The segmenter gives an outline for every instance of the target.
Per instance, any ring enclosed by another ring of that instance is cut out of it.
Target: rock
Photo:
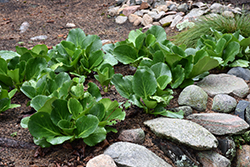
[[[108,155],[113,158],[113,159],[116,163],[118,166],[135,167],[171,167],[171,165],[166,162],[151,151],[149,150],[145,147],[140,145],[127,142],[116,142],[108,147],[104,152],[104,154]]]
[[[135,21],[136,20],[140,17],[134,14],[131,14],[128,16],[129,22],[134,23]]]
[[[182,30],[187,28],[191,28],[196,24],[192,22],[189,22],[187,19],[185,20],[184,21],[177,24],[176,27],[179,31],[183,31]]]
[[[46,40],[48,37],[45,35],[40,35],[38,36],[36,36],[29,39],[31,40]]]
[[[155,0],[155,2],[153,6],[153,7],[157,8],[157,7],[162,5],[166,5],[166,2],[163,0]]]
[[[219,3],[213,3],[210,7],[211,12],[216,13],[220,13],[220,11],[224,10],[223,5],[222,5]]]
[[[193,114],[188,116],[187,119],[189,119],[198,124],[202,126],[208,130],[212,133],[216,135],[224,135],[239,134],[243,134],[249,127],[249,125],[242,119],[236,116],[228,114],[220,113],[201,113],[199,114]]]
[[[184,19],[195,18],[197,18],[201,16],[205,13],[205,11],[198,8],[196,8],[192,9],[185,17],[184,15]]]
[[[142,19],[142,22],[141,23],[145,26],[146,26],[153,23],[153,18],[151,17],[147,14],[145,14]]]
[[[223,16],[227,18],[234,18],[234,16],[233,12],[229,11],[224,11],[223,13],[222,11],[222,16]]]
[[[180,107],[168,109],[171,111],[175,112],[179,112],[181,109],[184,113],[184,116],[187,117],[187,116],[192,114],[193,111],[191,107],[189,106],[180,106]]]
[[[241,119],[245,120],[245,111],[248,106],[249,104],[250,106],[250,102],[244,100],[240,100],[236,107],[235,111],[235,115],[239,116]]]
[[[245,113],[245,118],[246,122],[250,125],[250,106],[249,104],[246,108]]]
[[[207,167],[231,167],[231,163],[230,160],[229,160],[225,157],[216,152],[212,151],[205,151],[197,153],[198,158],[202,165],[202,166]]]
[[[155,25],[160,26],[160,23],[158,22],[154,22],[151,24]]]
[[[199,87],[195,85],[190,85],[183,89],[183,90],[180,94],[178,100],[179,105],[186,105],[190,106],[195,109],[199,111],[205,111],[206,109],[207,102],[208,96],[205,91],[204,91]]]
[[[232,161],[236,154],[236,146],[234,141],[232,137],[224,137],[226,138],[218,139],[219,143],[218,147],[224,156],[226,157],[231,161]]]
[[[165,155],[167,155],[174,163],[177,167],[193,167],[197,165],[197,162],[195,162],[191,159],[175,144],[168,142],[162,142],[162,141],[159,143],[157,143],[159,148],[163,151]],[[185,149],[186,154],[188,152],[189,156],[191,154],[186,150]]]
[[[99,155],[89,160],[87,164],[86,163],[86,167],[117,167],[117,166],[112,158],[108,155],[100,154],[102,155]]]
[[[250,164],[250,146],[248,145],[242,145],[242,149],[238,149],[237,152],[237,165],[235,166],[240,167],[248,167]]]
[[[227,74],[234,75],[241,78],[245,80],[250,80],[250,70],[246,68],[238,67],[233,67],[235,68],[231,68],[228,72]]]
[[[147,9],[151,6],[146,2],[142,2],[140,5],[140,8],[138,9]]]
[[[141,5],[142,1],[140,0],[135,0],[136,5]]]
[[[144,11],[146,10],[138,10],[140,11],[136,11],[134,14],[138,16],[142,16],[141,17],[144,15]],[[146,11],[146,13],[147,13],[147,12]]]
[[[121,5],[125,0],[115,0],[116,4],[117,5]]]
[[[124,24],[127,20],[128,17],[126,16],[118,16],[115,20],[116,23],[119,24]]]
[[[202,80],[196,84],[209,94],[209,96],[213,96],[212,97],[218,94],[229,94],[231,93],[242,98],[246,96],[248,92],[249,89],[248,86],[242,78],[239,78],[235,76],[227,74],[211,74],[207,76]]]
[[[143,130],[140,127],[139,129],[123,130],[118,137],[119,140],[129,142],[141,144],[143,143],[145,138],[145,134]]]
[[[134,26],[138,26],[140,23],[141,25],[141,23],[143,19],[141,17],[137,17],[139,18],[135,20],[133,24]]]
[[[220,94],[216,95],[213,99],[212,110],[217,112],[221,112],[228,113],[234,110],[237,104],[237,101],[232,97],[228,95],[224,94]]]
[[[110,8],[107,12],[110,16],[114,16],[118,14],[118,11],[120,7],[118,6],[116,7]]]
[[[192,3],[192,7],[197,7],[201,9],[203,9],[207,8],[207,5],[202,2],[194,2],[196,3]]]
[[[162,11],[167,12],[168,10],[168,6],[166,5],[160,5],[162,6],[158,6],[156,9],[160,12]]]
[[[67,22],[66,27],[71,28],[73,28],[77,26],[73,23],[68,23]]]
[[[172,11],[177,11],[177,7],[176,4],[172,4],[168,6],[169,10]]]
[[[26,21],[22,23],[19,29],[20,31],[20,33],[24,33],[29,27],[29,23]]]
[[[142,30],[146,30],[152,27],[153,25],[154,24],[149,24],[145,26],[145,28],[144,26]]]
[[[173,28],[184,18],[180,15],[176,15],[173,20],[170,26],[170,28]]]
[[[163,15],[164,17],[165,13],[166,12],[162,11],[158,13],[154,12],[150,12],[148,13],[153,19],[154,20],[159,20]]]
[[[130,6],[132,6],[136,4],[136,0],[129,0],[131,1],[128,0],[127,3],[128,5],[128,2]]]
[[[144,124],[150,128],[158,137],[169,139],[188,146],[194,149],[199,150],[208,150],[217,147],[218,143],[217,139],[206,129],[199,125],[191,121],[187,120],[173,119],[160,117],[162,118],[158,118],[151,120],[145,121]]]
[[[137,6],[130,6],[123,9],[123,13],[125,16],[129,16],[131,14],[135,13],[140,7],[140,5],[135,5]]]
[[[186,13],[188,11],[188,7],[187,3],[184,3],[182,4],[177,7],[177,11],[184,12]]]
[[[160,23],[163,27],[168,26],[170,25],[173,20],[173,19],[175,15],[169,15],[163,18],[159,21]]]

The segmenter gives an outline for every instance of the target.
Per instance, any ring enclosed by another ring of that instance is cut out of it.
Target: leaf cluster
[[[12,108],[20,107],[20,105],[18,104],[11,104],[11,99],[14,95],[16,93],[17,89],[14,89],[9,92],[7,91],[9,90],[3,89],[0,85],[0,113]]]

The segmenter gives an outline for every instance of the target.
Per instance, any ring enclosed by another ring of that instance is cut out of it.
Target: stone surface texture
[[[138,129],[133,129],[127,130],[123,130],[118,137],[119,140],[129,142],[141,144],[143,143],[145,139],[145,135],[144,131],[140,128]]]
[[[233,67],[235,68],[231,68],[228,72],[227,74],[234,75],[241,78],[245,80],[250,80],[250,70],[245,68],[239,67]]]
[[[102,155],[99,155],[89,160],[87,164],[86,163],[86,167],[117,167],[117,166],[112,158],[108,155],[100,154]]]
[[[238,149],[237,152],[237,167],[249,167],[250,165],[250,145],[242,145],[242,149]]]
[[[212,133],[216,135],[222,135],[239,134],[243,134],[249,127],[249,125],[242,119],[236,116],[228,114],[220,113],[202,113],[198,114],[193,114],[188,116],[187,119],[189,119],[199,124],[208,130]]]
[[[202,166],[207,167],[231,167],[231,163],[230,160],[216,152],[212,151],[203,151],[205,152],[200,152],[197,154],[198,158],[200,161],[202,165]]]
[[[175,141],[179,143],[184,144],[194,149],[199,150],[208,150],[217,147],[218,143],[217,139],[207,130],[201,126],[193,122],[188,120],[184,120],[167,118],[156,118],[156,119],[145,121],[144,124],[150,128],[157,136]]]
[[[224,94],[219,94],[217,95],[213,98],[212,110],[217,112],[221,112],[228,113],[234,110],[237,104],[237,100],[232,97],[228,95]]]

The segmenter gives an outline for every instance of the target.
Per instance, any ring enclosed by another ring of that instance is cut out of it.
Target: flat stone
[[[118,24],[123,24],[127,21],[128,17],[126,16],[118,16],[117,18],[116,16],[115,22]]]
[[[199,87],[195,85],[190,85],[183,89],[183,90],[180,94],[178,98],[178,101],[179,105],[186,105],[190,106],[195,109],[199,111],[204,111],[206,108],[208,96],[205,91],[204,91]]]
[[[227,74],[234,75],[241,78],[245,80],[250,80],[250,70],[246,68],[238,67],[233,67],[235,68],[231,68],[228,72]]]
[[[200,163],[201,161],[202,166],[207,167],[231,167],[231,163],[230,160],[229,160],[225,157],[216,152],[212,151],[205,151],[197,153],[197,156],[199,160]]]
[[[206,129],[199,125],[191,121],[187,120],[176,119],[166,118],[160,117],[162,118],[158,118],[151,120],[145,121],[144,124],[150,128],[158,137],[169,139],[188,146],[194,149],[199,150],[208,150],[217,147],[218,143],[217,139]]]
[[[182,4],[177,7],[177,11],[183,12],[187,12],[188,11],[188,7],[187,3],[184,3]]]
[[[173,28],[184,18],[180,15],[176,15],[172,22],[170,26],[170,28]]]
[[[134,14],[130,14],[128,17],[130,23],[134,23],[135,21],[136,20],[137,20],[139,16]]]
[[[154,20],[158,20],[166,14],[164,13],[166,12],[162,11],[158,13],[154,12],[150,12],[148,13],[153,19]]]
[[[135,129],[123,130],[118,137],[119,140],[129,142],[141,144],[143,143],[145,139],[145,135],[144,131],[140,128],[139,129]]]
[[[142,2],[140,5],[140,8],[138,9],[147,9],[151,6],[146,2]]]
[[[235,115],[239,116],[241,119],[245,120],[245,111],[248,106],[249,104],[250,106],[250,102],[244,100],[240,100],[236,107],[235,111]]]
[[[242,145],[242,149],[238,149],[237,152],[237,165],[235,166],[240,167],[248,167],[250,164],[250,145]]]
[[[231,94],[231,93],[242,98],[246,96],[248,93],[249,88],[245,81],[241,78],[239,78],[235,76],[227,74],[211,74],[207,76],[202,80],[196,84],[209,94],[208,95],[212,97],[218,94]]]
[[[117,167],[117,166],[112,158],[108,155],[100,154],[102,155],[99,155],[89,160],[87,164],[86,163],[86,167]]]
[[[140,17],[139,17],[134,21],[133,25],[136,26],[140,25],[143,19]]]
[[[237,104],[237,101],[232,97],[228,95],[224,94],[220,94],[216,95],[213,99],[212,110],[218,112],[222,112],[227,113],[232,112],[235,108]]]
[[[159,23],[160,21],[160,23],[163,27],[168,26],[170,25],[173,20],[175,15],[170,15],[166,16],[164,18],[160,19]]]
[[[115,161],[118,166],[131,167],[171,167],[171,165],[166,162],[151,151],[149,150],[145,147],[140,145],[127,142],[116,142],[108,147],[104,152],[104,154],[109,155]]]
[[[198,114],[193,114],[188,116],[187,119],[189,119],[196,123],[197,123],[202,126],[208,130],[212,133],[216,135],[224,135],[239,134],[243,134],[249,127],[249,125],[242,119],[236,116],[228,114],[220,113],[202,113]]]
[[[129,16],[131,14],[135,13],[140,7],[140,5],[136,5],[134,6],[130,6],[123,9],[123,13],[125,16]]]
[[[198,8],[195,8],[191,10],[184,18],[184,19],[195,18],[196,18],[204,14],[205,12],[205,11]]]
[[[160,5],[162,6],[158,6],[156,9],[160,12],[162,11],[167,12],[168,10],[168,6],[166,5]]]
[[[142,19],[142,22],[141,23],[145,26],[146,26],[153,23],[153,19],[150,15],[146,14],[145,14]]]
[[[168,7],[170,11],[177,11],[177,7],[176,4],[170,4]]]
[[[40,35],[38,36],[36,36],[29,39],[33,40],[46,40],[48,37],[45,35]]]

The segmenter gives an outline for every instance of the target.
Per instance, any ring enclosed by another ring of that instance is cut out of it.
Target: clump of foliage
[[[181,32],[175,36],[171,37],[169,37],[173,39],[173,43],[177,45],[185,44],[188,47],[195,47],[198,40],[204,34],[213,36],[213,32],[209,29],[211,28],[214,29],[223,33],[233,33],[240,30],[240,34],[246,38],[250,36],[250,28],[249,30],[250,24],[250,14],[244,13],[240,14],[242,15],[237,15],[233,18],[228,18],[221,15],[211,16],[205,16],[201,17],[195,22],[195,26],[191,28]]]
[[[246,131],[245,133],[241,135],[237,135],[233,136],[234,141],[237,147],[241,149],[242,149],[242,145],[246,144],[250,142],[250,131]]]
[[[14,95],[16,93],[17,89],[14,89],[9,92],[7,91],[9,90],[3,89],[0,85],[0,113],[5,111],[11,108],[14,108],[22,106],[18,104],[11,104],[11,99]]]

